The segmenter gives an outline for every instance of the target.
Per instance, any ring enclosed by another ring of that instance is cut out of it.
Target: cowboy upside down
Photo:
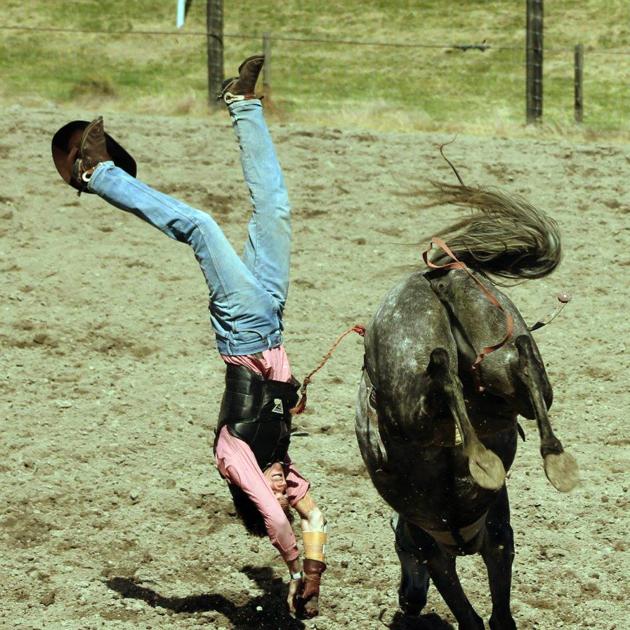
[[[215,462],[221,476],[227,481],[237,513],[250,533],[268,536],[289,568],[288,604],[290,611],[310,618],[318,614],[321,577],[326,568],[324,550],[327,539],[326,522],[310,493],[310,483],[302,476],[288,454],[291,426],[291,409],[297,404],[299,383],[293,378],[282,335],[282,318],[288,292],[291,237],[290,207],[282,173],[264,117],[261,102],[253,92],[264,61],[263,55],[246,58],[239,68],[239,76],[225,82],[220,97],[225,102],[238,140],[243,173],[253,205],[244,252],[240,258],[212,217],[148,186],[136,178],[135,160],[105,132],[101,116],[92,122],[72,121],[54,135],[52,148],[55,165],[65,181],[82,192],[97,194],[109,203],[135,215],[173,239],[187,244],[193,249],[210,291],[210,320],[215,333],[217,347],[226,367],[226,383],[214,445]],[[292,528],[291,508],[300,515],[305,560],[300,567],[298,544]]]

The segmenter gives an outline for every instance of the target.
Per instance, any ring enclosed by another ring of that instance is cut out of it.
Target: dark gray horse
[[[361,453],[376,489],[397,514],[393,521],[402,574],[398,600],[405,615],[418,615],[425,605],[430,576],[463,630],[485,627],[466,597],[456,574],[455,556],[480,552],[487,567],[493,606],[489,627],[502,630],[516,627],[510,611],[511,568],[514,550],[505,477],[516,455],[519,415],[537,421],[546,476],[558,490],[569,491],[577,482],[577,465],[552,432],[547,412],[552,402],[552,392],[540,354],[529,330],[513,303],[489,280],[487,274],[510,278],[539,278],[551,273],[560,261],[560,237],[555,223],[524,200],[497,192],[443,184],[436,189],[434,202],[476,208],[476,213],[441,233],[448,245],[432,253],[430,271],[413,273],[389,292],[366,330],[364,368],[358,396],[356,430]]]

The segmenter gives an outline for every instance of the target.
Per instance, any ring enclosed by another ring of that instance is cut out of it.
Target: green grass
[[[351,125],[383,129],[438,129],[506,133],[524,129],[524,1],[468,0],[464,4],[433,0],[422,2],[395,0],[305,2],[297,0],[224,1],[226,74],[232,74],[242,57],[261,49],[262,33],[273,33],[272,92],[276,116],[338,126]],[[5,103],[43,104],[51,102],[82,107],[103,106],[116,110],[203,114],[207,109],[205,18],[205,1],[194,0],[184,30],[175,36],[121,35],[115,31],[175,31],[175,0],[111,0],[107,2],[54,0],[4,1],[0,10],[1,24],[42,28],[69,28],[75,33],[0,31],[0,96]],[[626,0],[556,0],[545,5],[544,128],[584,137],[630,137],[630,81],[630,6]],[[579,42],[585,45],[585,123],[579,128],[573,121],[573,46]],[[423,48],[288,41],[280,38],[293,37],[431,46]],[[450,44],[476,44],[485,40],[492,48],[483,52],[452,50]],[[109,31],[101,34],[79,33],[76,29]]]

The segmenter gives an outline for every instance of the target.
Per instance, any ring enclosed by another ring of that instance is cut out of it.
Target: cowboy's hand
[[[303,585],[297,599],[298,616],[309,618],[317,616],[319,612],[319,606],[318,602],[320,590],[321,574],[325,571],[326,567],[325,563],[315,560],[306,559],[304,562],[303,581]]]
[[[295,579],[291,579],[289,585],[287,600],[288,609],[291,614],[295,614],[297,609],[297,599],[298,595],[302,588],[302,578]]]

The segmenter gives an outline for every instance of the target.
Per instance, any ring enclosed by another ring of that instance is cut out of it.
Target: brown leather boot
[[[310,559],[304,559],[303,566],[303,581],[302,590],[297,597],[296,604],[298,616],[302,618],[311,618],[319,615],[319,600],[321,576],[326,569],[326,564],[321,561]]]
[[[86,191],[89,179],[95,167],[101,162],[108,161],[112,159],[107,150],[102,116],[99,116],[88,125],[83,132],[78,146],[73,148],[71,155],[74,159],[71,175],[71,183],[81,191]]]
[[[254,55],[244,60],[238,68],[239,76],[227,79],[223,83],[221,91],[218,98],[228,104],[238,101],[256,98],[255,92],[255,88],[257,80],[264,63],[264,55]]]

